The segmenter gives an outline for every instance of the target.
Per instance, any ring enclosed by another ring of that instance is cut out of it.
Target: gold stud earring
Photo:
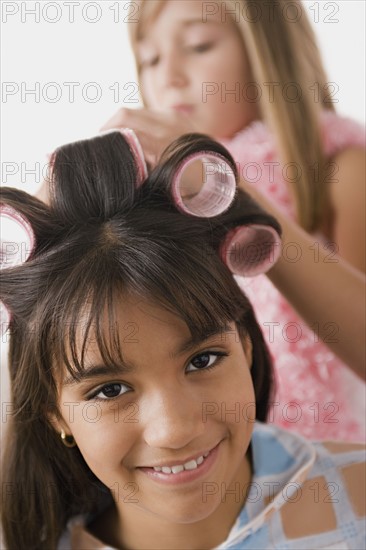
[[[67,435],[63,429],[62,428],[60,435],[62,442],[66,447],[71,448],[75,447],[76,445],[76,443],[74,437],[71,435]]]

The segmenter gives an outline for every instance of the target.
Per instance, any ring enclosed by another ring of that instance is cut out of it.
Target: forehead
[[[227,332],[235,332],[235,323],[223,323],[218,330],[214,328],[208,328],[205,334],[192,334],[184,320],[174,313],[167,310],[155,302],[132,295],[128,296],[122,295],[115,303],[113,321],[106,310],[103,314],[102,328],[106,345],[109,349],[112,341],[118,341],[118,348],[121,353],[120,357],[129,358],[133,361],[155,355],[158,348],[162,354],[169,354],[171,350],[178,349],[186,342],[199,343],[212,336],[224,337]],[[94,325],[88,336],[86,348],[86,356],[87,362],[100,358],[102,354]],[[78,338],[79,344],[85,340],[85,333],[82,327],[78,332]]]
[[[217,26],[225,26],[225,22],[223,21],[220,6],[221,2],[210,2],[198,0],[168,0],[164,2],[151,0],[145,0],[145,16],[141,25],[139,39],[142,40],[151,34],[157,28],[162,28],[171,29],[177,26],[186,29],[202,26],[201,28]],[[228,17],[227,22],[232,18]],[[212,5],[209,8],[208,4]]]
[[[116,306],[115,318],[118,332],[123,343],[138,343],[147,347],[163,343],[166,338],[173,339],[188,336],[189,332],[188,326],[178,315],[168,311],[157,303],[146,299],[142,299],[134,295],[120,297],[122,298]]]
[[[174,17],[188,19],[192,17],[197,18],[200,22],[215,21],[221,21],[220,11],[220,7],[223,2],[218,1],[210,2],[202,0],[186,0],[183,2],[179,0],[167,0],[163,5],[159,12],[162,14],[167,15],[172,18]]]
[[[189,330],[185,322],[176,314],[169,311],[158,303],[148,298],[141,298],[137,294],[124,292],[115,293],[114,297],[112,307],[105,306],[101,314],[98,318],[94,318],[90,328],[90,336],[89,341],[92,345],[96,340],[96,335],[97,325],[102,329],[107,338],[113,338],[118,332],[121,342],[131,342],[136,339],[131,334],[139,334],[140,338],[143,334],[145,341],[149,340],[149,335],[153,335],[157,336],[168,331],[173,335],[173,333],[182,334],[187,334]],[[81,315],[77,333],[77,338],[81,341],[85,336],[85,328],[90,320],[90,311],[93,307],[89,304]]]
[[[137,358],[150,353],[157,346],[162,347],[169,342],[177,342],[181,338],[187,338],[190,332],[185,322],[175,314],[169,312],[153,302],[122,292],[116,294],[113,298],[113,303],[105,306],[99,311],[95,312],[90,301],[81,310],[76,323],[71,323],[65,328],[57,349],[55,365],[59,369],[62,377],[67,370],[71,376],[81,372],[91,364],[98,362],[111,366],[123,362],[125,358]]]

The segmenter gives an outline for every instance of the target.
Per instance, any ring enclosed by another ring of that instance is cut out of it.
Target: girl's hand
[[[146,160],[152,168],[155,167],[162,153],[169,144],[182,135],[198,131],[191,122],[184,116],[178,113],[163,113],[149,110],[145,108],[139,109],[120,108],[117,112],[101,129],[101,131],[124,127],[131,128],[136,134],[141,144],[144,154]]]

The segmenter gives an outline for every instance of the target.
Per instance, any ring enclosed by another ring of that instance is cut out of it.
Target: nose
[[[202,403],[197,400],[192,399],[192,396],[187,396],[182,393],[178,395],[172,391],[170,395],[165,394],[159,393],[149,397],[140,409],[140,422],[143,422],[143,428],[144,439],[147,445],[158,448],[180,449],[183,448],[198,437],[204,432],[204,423],[202,417]]]
[[[164,57],[161,64],[161,72],[160,77],[162,82],[164,86],[169,87],[174,87],[178,88],[185,87],[188,83],[189,78],[186,70],[183,57],[176,52],[168,52]]]

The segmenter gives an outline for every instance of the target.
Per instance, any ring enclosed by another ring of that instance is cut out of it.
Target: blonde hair
[[[217,0],[217,4],[223,9],[222,13],[231,16],[235,21],[242,37],[250,62],[254,79],[267,92],[261,94],[259,106],[262,117],[274,134],[282,163],[286,170],[294,168],[297,172],[286,178],[297,210],[297,218],[302,227],[308,231],[313,231],[319,227],[327,207],[327,171],[322,145],[320,125],[320,113],[322,109],[335,110],[327,91],[327,80],[313,30],[300,0],[276,0],[272,4],[249,0]],[[143,37],[144,31],[159,15],[167,0],[138,0],[138,22],[129,24],[130,39],[136,57],[138,41]],[[287,93],[291,86],[299,92],[297,98],[289,98]]]

